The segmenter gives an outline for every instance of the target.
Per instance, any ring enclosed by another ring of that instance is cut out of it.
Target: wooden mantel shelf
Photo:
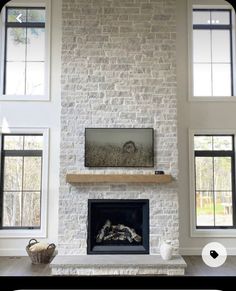
[[[66,177],[66,182],[69,183],[159,183],[168,183],[172,181],[173,179],[171,175],[167,175],[165,174],[161,175],[147,174],[67,174]]]

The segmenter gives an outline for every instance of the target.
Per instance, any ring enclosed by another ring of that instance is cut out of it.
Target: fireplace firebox
[[[88,222],[87,245],[87,254],[149,254],[149,200],[139,199],[126,200],[108,199],[110,200],[100,199],[98,200],[90,199],[88,201]]]

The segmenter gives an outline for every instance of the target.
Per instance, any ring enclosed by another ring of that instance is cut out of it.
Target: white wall
[[[188,33],[187,28],[187,0],[178,0],[177,13],[177,79],[178,89],[177,93],[178,97],[178,139],[179,161],[179,189],[180,221],[180,253],[185,254],[201,254],[202,247],[208,242],[215,241],[219,242],[225,245],[229,254],[236,254],[236,238],[220,238],[216,237],[208,238],[196,238],[190,237],[190,213],[189,166],[189,158],[188,129],[231,129],[235,131],[236,127],[236,102],[192,102],[188,101],[188,41],[187,37]]]
[[[59,178],[59,158],[60,136],[60,108],[61,93],[60,89],[61,61],[61,0],[52,0],[51,35],[51,100],[47,102],[12,102],[0,102],[0,127],[7,124],[10,127],[46,127],[50,129],[49,156],[49,169],[48,202],[48,207],[47,238],[38,240],[57,243],[58,223],[58,200]],[[5,255],[27,255],[25,249],[26,245],[28,244],[29,238],[20,239],[18,238],[0,238],[0,256]]]

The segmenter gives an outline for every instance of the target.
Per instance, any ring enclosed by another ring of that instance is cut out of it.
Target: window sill
[[[0,95],[0,101],[16,101],[14,102],[21,101],[50,101],[50,99],[48,95],[16,95]]]
[[[0,230],[0,238],[33,238],[31,237],[38,238],[45,238],[47,237],[46,232],[41,229],[35,230],[16,230],[18,229],[12,230],[7,230],[3,229],[5,230]]]
[[[213,97],[205,96],[207,97],[201,96],[197,97],[197,96],[193,97],[190,97],[189,100],[191,102],[203,102],[201,101],[206,102],[236,102],[236,96],[220,97]]]
[[[191,237],[236,237],[236,229],[195,229],[191,231]]]

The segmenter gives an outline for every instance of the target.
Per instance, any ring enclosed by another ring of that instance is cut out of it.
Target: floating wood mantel
[[[158,184],[171,182],[173,179],[171,175],[167,175],[165,174],[161,175],[147,174],[67,174],[66,177],[66,182],[69,183],[158,183]]]

